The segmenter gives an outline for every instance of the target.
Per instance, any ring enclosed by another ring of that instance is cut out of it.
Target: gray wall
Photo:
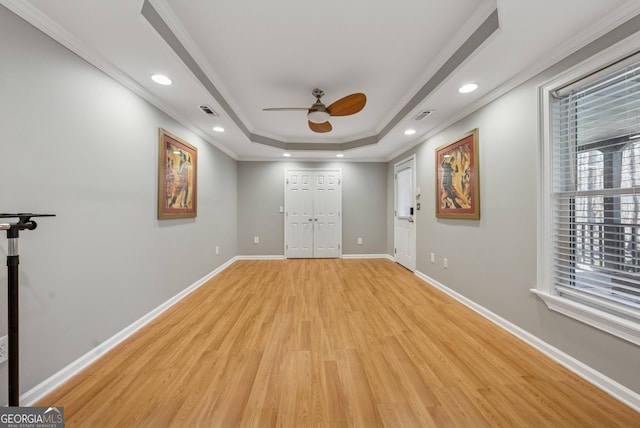
[[[636,392],[640,392],[640,347],[547,309],[544,303],[528,291],[536,287],[537,241],[538,123],[538,98],[537,85],[618,40],[640,26],[637,20],[618,29],[533,79],[482,108],[389,163],[387,177],[389,190],[393,188],[393,163],[414,153],[417,157],[418,184],[423,191],[420,200],[423,209],[417,213],[417,270],[461,294]],[[474,128],[479,128],[479,143],[481,220],[436,219],[435,214],[435,148],[454,141]],[[388,199],[388,227],[392,229],[393,198]],[[448,257],[448,270],[442,268],[443,257]],[[431,252],[436,253],[436,263],[432,264],[429,258]],[[393,235],[389,236],[388,247],[393,245]]]
[[[385,163],[324,162],[238,162],[238,224],[238,255],[284,255],[284,217],[279,211],[279,207],[284,205],[284,170],[294,168],[342,168],[342,209],[343,218],[342,229],[343,255],[354,254],[387,254],[386,206],[387,202],[386,181],[386,173],[387,167]],[[253,236],[259,236],[260,244],[253,244]],[[357,245],[357,237],[363,237],[363,245]]]
[[[20,243],[21,392],[25,392],[80,357],[236,255],[237,166],[235,161],[19,18],[0,5],[0,119],[3,127],[0,142],[0,212],[49,212],[57,214],[56,218],[40,220],[38,230],[21,232]],[[164,128],[198,147],[198,218],[159,221],[156,216],[158,145],[158,127]],[[7,403],[7,363],[0,366],[0,403]],[[1,314],[6,314],[6,293],[0,293]],[[6,315],[0,319],[0,335],[7,334]],[[6,268],[0,270],[0,284],[6,289]],[[1,243],[0,258],[6,257],[7,244]],[[221,246],[221,255],[215,256],[215,245]]]

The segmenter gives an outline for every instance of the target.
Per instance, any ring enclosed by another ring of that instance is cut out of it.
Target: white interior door
[[[396,164],[394,168],[395,176],[395,195],[394,228],[395,258],[396,262],[404,266],[412,271],[415,271],[416,263],[416,257],[415,218],[414,214],[415,206],[415,158],[411,157],[403,162]]]
[[[314,204],[314,258],[335,258],[340,256],[340,204],[341,200],[340,193],[340,179],[338,171],[329,171],[325,172],[316,172],[315,177]]]
[[[313,257],[313,246],[314,242],[313,231],[313,203],[312,178],[309,174],[302,171],[292,171],[287,178],[287,184],[286,188],[287,196],[285,203],[286,207],[287,257],[294,258],[309,258]]]
[[[341,256],[341,181],[339,170],[287,170],[286,174],[285,193],[285,254],[287,258],[336,258]]]

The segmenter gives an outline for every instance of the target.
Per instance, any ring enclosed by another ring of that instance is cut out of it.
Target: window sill
[[[555,311],[616,336],[628,341],[636,345],[640,346],[640,324],[632,321],[595,308],[580,303],[562,296],[554,295],[535,289],[530,289],[531,292],[541,298],[549,309]]]

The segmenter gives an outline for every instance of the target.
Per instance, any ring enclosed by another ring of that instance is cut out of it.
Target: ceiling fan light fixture
[[[310,110],[307,115],[307,117],[310,122],[317,123],[324,123],[328,121],[330,117],[330,115],[328,112],[320,110]]]

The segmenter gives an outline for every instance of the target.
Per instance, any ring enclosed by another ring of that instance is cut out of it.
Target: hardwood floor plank
[[[640,426],[640,415],[438,290],[430,286],[405,269],[387,260],[275,260],[237,261],[37,404],[64,406],[67,427],[313,427],[537,427],[541,426],[620,427]]]
[[[447,404],[440,406],[452,422],[447,426],[453,426],[464,427],[472,420],[474,428],[492,427],[492,426],[465,391],[457,387],[445,387],[434,390],[441,403]]]
[[[359,427],[369,427],[382,426],[380,416],[376,409],[371,390],[363,365],[359,352],[352,349],[347,349],[340,352],[337,360],[339,376],[342,390],[346,401],[347,413],[348,421],[350,426]]]

